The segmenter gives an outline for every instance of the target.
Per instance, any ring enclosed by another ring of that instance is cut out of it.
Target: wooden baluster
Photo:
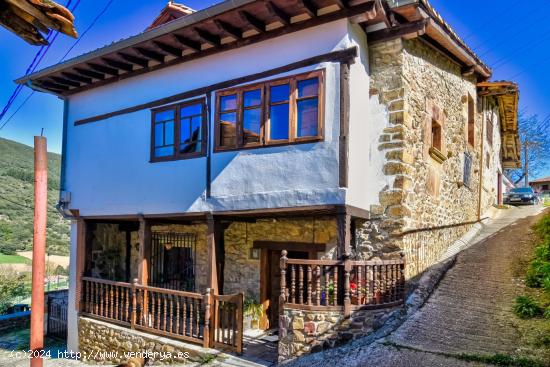
[[[104,299],[105,301],[104,292],[104,285],[103,283],[99,283],[99,296],[100,294],[99,301],[100,301],[99,314],[100,316],[104,316],[104,312],[103,314],[104,308]]]
[[[316,267],[316,302],[317,306],[320,306],[321,304],[321,268],[318,264]]]
[[[296,276],[295,265],[293,264],[290,265],[291,269],[291,286],[290,299],[291,303],[296,303]]]
[[[391,302],[391,265],[385,265],[386,283],[386,301],[387,303]]]
[[[329,301],[330,297],[329,293],[330,279],[330,270],[329,266],[324,266],[325,286],[325,306],[329,306]]]
[[[279,266],[280,266],[280,284],[279,307],[279,313],[281,316],[284,312],[284,306],[288,301],[288,291],[286,281],[287,263],[288,259],[287,256],[288,252],[286,250],[282,250],[281,255]]]
[[[350,277],[351,265],[349,262],[349,260],[345,260],[344,271],[344,317],[349,317],[351,314],[351,305],[350,290],[351,292],[350,285]]]
[[[376,298],[375,279],[375,265],[371,265],[369,266],[370,284],[370,303],[372,304],[376,304]]]
[[[163,293],[162,295],[163,311],[163,331],[166,331],[167,325],[167,298],[166,300],[167,295]]]
[[[380,290],[380,269],[379,265],[373,265],[374,277],[374,290],[375,304],[380,304],[380,297],[381,293]]]
[[[333,269],[333,289],[334,289],[333,293],[334,295],[333,300],[333,304],[334,306],[338,305],[338,286],[339,288],[338,279],[339,266],[334,266]]]
[[[114,309],[114,300],[113,293],[114,293],[113,289],[113,285],[109,285],[109,313],[108,311],[109,318],[113,319],[114,317],[113,313]]]
[[[194,315],[194,306],[193,299],[190,299],[189,306],[190,315],[189,322],[189,334],[192,338],[193,335]]]
[[[86,285],[88,293],[87,298],[88,296],[87,303],[87,311],[88,313],[92,313],[93,301],[92,296],[93,298],[92,289],[92,284],[94,284],[90,282],[86,282]]]
[[[363,302],[362,300],[363,296],[363,276],[362,267],[363,266],[359,265],[355,267],[355,268],[357,272],[357,290],[356,288],[357,296],[357,304],[362,306]]]
[[[91,283],[93,286],[93,314],[96,315],[98,314],[98,299],[97,295],[98,295],[97,283],[93,282]]]
[[[122,312],[123,312],[123,317],[126,322],[128,321],[128,306],[129,308],[128,301],[128,288],[124,288],[123,297],[123,302],[124,308]]]
[[[161,329],[161,296],[159,293],[155,292],[156,303],[157,307],[156,316],[156,329],[159,330]]]
[[[313,266],[309,265],[307,267],[307,303],[308,305],[312,305],[312,267]]]
[[[116,313],[115,317],[117,320],[121,320],[121,316],[120,311],[121,311],[120,302],[120,288],[121,287],[117,286],[115,288],[115,313]]]
[[[187,299],[186,297],[182,297],[183,305],[183,315],[182,326],[182,335],[186,335],[187,327]]]
[[[180,303],[181,301],[179,296],[176,296],[176,334],[180,334]]]
[[[303,280],[304,274],[303,267],[302,265],[298,265],[299,272],[298,276],[299,288],[299,301],[298,299],[299,304],[303,304],[304,287]]]
[[[170,333],[173,333],[174,321],[173,316],[174,318],[173,309],[173,295],[168,295],[169,301],[169,311],[167,316],[169,321],[169,325],[168,330]]]
[[[200,299],[194,299],[195,303],[196,317],[195,316],[196,322],[196,337],[199,338],[200,336],[200,312],[201,308]]]
[[[211,308],[211,290],[212,289],[208,288],[204,296],[203,301],[205,305],[204,327],[203,332],[203,347],[205,348],[209,348],[210,346],[210,330]]]
[[[390,282],[390,300],[391,302],[395,302],[396,300],[395,294],[396,296],[395,287],[395,275],[396,277],[395,268],[395,264],[391,264],[390,267],[390,277],[391,275]]]

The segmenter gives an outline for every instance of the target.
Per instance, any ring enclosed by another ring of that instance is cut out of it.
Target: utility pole
[[[47,145],[46,138],[42,136],[34,136],[34,172],[35,176],[34,183],[34,223],[33,246],[32,269],[32,287],[31,310],[30,335],[30,348],[33,352],[30,361],[30,367],[43,367],[42,352],[44,348],[44,289],[45,267],[46,232],[47,216]]]

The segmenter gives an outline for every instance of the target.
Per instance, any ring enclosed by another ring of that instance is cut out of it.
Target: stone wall
[[[127,361],[124,354],[135,353],[148,353],[157,358],[150,358],[154,364],[167,364],[197,362],[201,363],[212,359],[220,352],[198,346],[180,342],[171,339],[148,334],[99,321],[87,318],[80,317],[78,321],[78,329],[80,353],[84,362],[94,362],[94,364],[116,364]]]
[[[391,184],[380,193],[379,204],[371,207],[374,219],[360,226],[376,224],[381,236],[373,242],[371,238],[367,246],[375,250],[366,253],[365,257],[395,255],[397,247],[403,251],[407,261],[407,277],[416,276],[434,263],[444,253],[448,246],[470,229],[470,225],[458,225],[476,220],[479,201],[479,186],[482,116],[480,103],[477,98],[476,81],[473,77],[463,76],[459,65],[420,39],[407,40],[398,39],[369,46],[371,66],[371,95],[377,95],[381,103],[387,106],[390,125],[380,138],[379,149],[385,153],[387,161],[383,171],[390,179]],[[470,95],[475,104],[475,139],[473,147],[467,140],[468,100]],[[433,122],[441,127],[442,139],[439,152],[431,150]],[[471,180],[468,186],[464,184],[464,152],[469,152],[472,158]],[[402,236],[412,230],[447,227],[451,228],[427,230]],[[482,213],[493,203],[485,199],[482,203]],[[364,243],[359,235],[358,247]]]
[[[224,238],[225,252],[224,285],[224,294],[243,292],[259,301],[260,295],[260,259],[250,259],[250,251],[255,241],[299,242],[306,243],[326,244],[334,249],[336,245],[336,222],[334,218],[307,218],[283,219],[260,219],[254,223],[240,222],[232,222],[226,230]],[[326,256],[334,256],[334,251],[330,251]]]
[[[309,311],[286,308],[279,321],[279,362],[298,357],[304,354],[313,353],[332,348],[357,338],[365,336],[382,326],[396,308],[380,310],[362,310],[354,312],[348,319],[344,318],[343,311]]]
[[[0,315],[0,333],[4,333],[17,330],[26,329],[30,327],[30,311],[23,311],[25,312],[20,312],[12,314],[4,315]]]

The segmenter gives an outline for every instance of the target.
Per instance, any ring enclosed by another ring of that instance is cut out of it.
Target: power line
[[[51,42],[49,40],[54,32],[50,32],[46,37],[46,41],[48,41],[48,45],[42,45],[35,55],[32,61],[27,68],[25,75],[27,75],[35,70],[42,60],[44,56],[47,52],[57,37],[57,35],[60,33],[56,31]],[[7,112],[19,94],[23,87],[23,85],[18,85],[12,93],[5,106],[0,114],[0,122],[4,116]],[[67,5],[66,3],[65,7],[69,7],[72,0],[68,0]],[[71,10],[72,13],[78,4],[79,0],[75,6]],[[45,49],[44,53],[41,56],[41,52]]]
[[[10,203],[26,209],[33,210],[34,210],[34,208],[30,206],[13,201],[1,195],[0,194],[0,199],[2,199]],[[59,212],[50,209],[46,209],[51,213],[59,214],[57,213]]]
[[[87,27],[81,35],[71,46],[64,55],[59,61],[61,63],[80,41],[85,35],[97,22],[104,14],[115,0],[109,0],[105,6],[100,12],[94,19],[91,24]],[[35,91],[32,91],[11,116],[0,126],[1,131],[8,123],[25,104],[31,98]],[[71,11],[73,11],[77,7],[81,0],[78,0],[77,2]],[[52,41],[53,42],[59,33],[58,31],[54,37]],[[0,122],[2,117],[0,115]]]

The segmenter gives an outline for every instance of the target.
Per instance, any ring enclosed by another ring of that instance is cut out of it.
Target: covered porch
[[[84,218],[79,221],[79,285],[77,291],[78,310],[81,315],[149,333],[239,354],[254,354],[254,343],[246,344],[246,335],[269,336],[266,340],[275,341],[287,335],[285,310],[319,310],[339,312],[345,317],[355,310],[399,304],[403,298],[402,261],[384,262],[370,262],[356,258],[354,254],[354,228],[357,220],[363,220],[366,213],[341,206],[319,208],[240,212],[174,217]],[[246,311],[250,304],[260,306],[262,313],[253,324],[257,329],[251,332],[250,313]]]

